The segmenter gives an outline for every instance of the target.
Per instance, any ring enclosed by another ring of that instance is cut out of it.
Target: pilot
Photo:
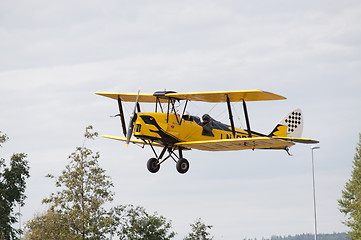
[[[202,124],[203,128],[202,135],[214,137],[214,135],[212,131],[213,129],[213,120],[208,114],[204,114],[202,117],[202,122],[203,120]]]
[[[212,118],[207,114],[204,114],[202,117],[203,125],[205,125],[211,122]]]

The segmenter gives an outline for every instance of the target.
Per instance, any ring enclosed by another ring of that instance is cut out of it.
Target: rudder
[[[284,117],[277,125],[274,129],[270,134],[269,136],[274,137],[286,137],[301,138],[303,129],[303,114],[301,109],[295,109]]]

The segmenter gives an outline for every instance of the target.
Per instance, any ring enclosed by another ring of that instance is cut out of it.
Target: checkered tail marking
[[[295,109],[284,117],[280,122],[279,124],[282,125],[287,126],[287,137],[290,137],[301,138],[303,129],[303,114],[301,109]]]

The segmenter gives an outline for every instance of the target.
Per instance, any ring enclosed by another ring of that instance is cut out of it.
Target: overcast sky
[[[303,137],[321,140],[320,149],[315,151],[318,231],[322,233],[342,232],[348,230],[342,223],[343,215],[339,213],[337,203],[344,185],[350,176],[355,148],[361,128],[361,1],[349,1],[231,1],[103,1],[45,1],[33,0],[29,1],[0,1],[0,130],[11,138],[1,149],[0,157],[8,159],[15,152],[27,152],[32,177],[27,181],[26,204],[22,209],[23,223],[47,208],[40,201],[56,190],[53,182],[43,176],[49,173],[59,175],[68,162],[67,156],[83,143],[82,135],[86,126],[91,123],[100,134],[121,135],[119,120],[108,116],[116,114],[118,108],[115,101],[95,95],[95,91],[136,92],[140,86],[143,94],[165,89],[184,92],[260,89],[285,96],[288,100],[248,103],[252,130],[269,133],[283,116],[293,109],[302,108],[305,120]],[[216,239],[241,239],[245,237],[265,237],[313,232],[313,213],[310,145],[299,144],[291,148],[292,158],[284,151],[205,152],[194,150],[184,153],[190,164],[190,171],[184,175],[178,174],[172,161],[165,162],[157,174],[150,174],[146,168],[146,161],[153,156],[152,151],[132,145],[128,148],[121,142],[99,138],[93,142],[87,142],[88,146],[101,154],[100,164],[113,181],[116,195],[114,205],[130,203],[143,206],[150,212],[156,211],[172,221],[177,240],[182,239],[190,229],[189,224],[201,217],[207,224],[215,226],[211,231]],[[212,109],[213,105],[192,103],[189,111],[200,116]],[[227,123],[226,106],[219,105],[210,114]],[[239,113],[236,117],[237,125],[245,125],[240,106],[234,105]]]

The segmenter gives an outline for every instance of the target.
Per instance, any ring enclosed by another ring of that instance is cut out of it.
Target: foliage
[[[314,234],[297,234],[299,235],[291,236],[273,236],[269,239],[262,238],[262,240],[314,240],[315,238]],[[317,239],[320,240],[345,240],[348,235],[345,233],[334,233],[332,234],[317,234]],[[243,238],[243,240],[257,240],[256,238],[254,239],[247,238]]]
[[[98,163],[100,155],[85,147],[85,140],[83,146],[76,148],[75,152],[69,156],[70,162],[65,168],[60,176],[56,178],[50,174],[46,176],[55,179],[55,184],[58,189],[57,193],[52,193],[50,197],[43,200],[43,203],[50,204],[50,209],[44,214],[39,215],[27,223],[27,230],[26,239],[106,239],[107,236],[117,234],[122,239],[135,239],[163,240],[174,238],[175,233],[170,232],[171,224],[162,216],[155,214],[152,215],[147,213],[144,208],[130,205],[112,207],[107,211],[102,205],[112,203],[114,194],[110,189],[114,186],[110,178],[105,175],[105,171],[100,167]],[[86,127],[85,139],[93,139],[99,134],[91,132],[92,126]]]
[[[349,233],[351,239],[361,239],[361,134],[359,134],[359,142],[356,148],[356,152],[354,157],[353,166],[351,177],[348,182],[346,182],[344,189],[342,192],[342,199],[338,200],[338,203],[340,207],[340,211],[346,215],[347,219],[344,223],[347,226],[352,230]]]
[[[209,232],[207,231],[214,227],[210,225],[206,225],[206,224],[202,222],[201,218],[198,218],[195,223],[190,225],[192,229],[192,232],[188,234],[189,235],[185,237],[184,240],[210,240],[214,238],[212,237],[211,237]]]
[[[15,204],[24,205],[24,201],[26,197],[24,193],[26,186],[26,178],[30,177],[29,170],[28,162],[26,159],[27,155],[23,153],[16,153],[11,156],[10,163],[10,168],[7,167],[4,159],[0,158],[0,227],[0,239],[18,239],[16,234],[21,234],[21,229],[15,229],[11,226],[18,221],[16,217],[13,212]],[[6,134],[0,136],[0,143],[4,143],[8,138]]]
[[[281,237],[277,237],[273,236],[270,240],[314,240],[315,238],[314,234],[299,234],[301,235],[289,236]],[[345,240],[347,235],[346,233],[334,233],[332,234],[317,234],[317,239],[320,240]]]
[[[80,239],[79,235],[72,232],[65,216],[54,211],[50,209],[44,214],[38,215],[28,222],[27,223],[27,228],[31,229],[31,232],[27,232],[25,235],[25,239],[39,240],[48,239],[66,240],[71,239]]]
[[[67,226],[59,228],[59,234],[65,235],[70,232],[79,239],[105,239],[106,235],[113,230],[114,222],[114,210],[107,210],[102,207],[105,203],[112,201],[114,193],[109,190],[113,185],[110,178],[104,174],[106,171],[99,166],[98,161],[100,156],[98,152],[94,153],[91,149],[85,148],[85,140],[82,147],[77,147],[75,151],[69,156],[70,162],[65,168],[60,176],[56,178],[50,174],[46,176],[50,178],[55,178],[55,186],[59,189],[56,193],[52,193],[50,197],[43,200],[43,203],[50,204],[50,211],[44,216],[39,216],[27,225],[30,231],[27,235],[31,238],[39,231],[38,226],[42,226],[42,221],[45,221],[47,225],[51,225],[53,220],[60,220],[66,222]],[[93,126],[88,126],[84,135],[85,139],[94,139],[99,134],[91,132]],[[68,239],[76,237],[68,236]]]
[[[160,216],[156,213],[152,214],[147,213],[143,207],[135,207],[131,205],[126,205],[118,209],[118,216],[120,216],[120,229],[117,233],[121,240],[139,240],[143,239],[152,240],[165,240],[172,239],[175,235],[175,233],[171,231],[172,226],[170,221],[167,221],[165,217]]]
[[[1,130],[0,132],[0,147],[2,147],[2,145],[1,144],[7,141],[8,140],[8,136],[6,134],[2,134]]]

